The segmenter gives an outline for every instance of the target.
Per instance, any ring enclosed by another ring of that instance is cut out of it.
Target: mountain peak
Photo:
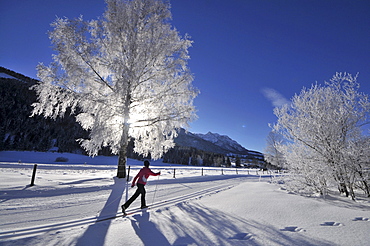
[[[263,154],[259,152],[246,149],[234,140],[227,136],[216,133],[209,132],[205,134],[199,134],[192,133],[182,128],[178,130],[178,136],[174,140],[177,146],[184,147],[192,147],[203,151],[221,154],[228,155],[237,155],[247,157],[253,159],[263,160]]]
[[[208,132],[207,134],[194,134],[201,138],[214,144],[225,149],[230,151],[230,153],[248,153],[248,150],[242,146],[234,140],[233,140],[229,137],[225,135],[221,135],[217,133]]]
[[[15,79],[21,82],[25,83],[29,85],[33,85],[37,83],[37,80],[31,78],[13,71],[8,69],[1,66],[0,67],[0,78],[9,79]]]

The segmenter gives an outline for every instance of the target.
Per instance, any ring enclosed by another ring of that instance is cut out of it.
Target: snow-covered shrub
[[[332,79],[323,86],[316,84],[309,89],[304,88],[299,95],[294,96],[291,103],[274,109],[274,113],[278,118],[278,122],[273,126],[273,130],[282,135],[286,141],[276,145],[277,150],[283,154],[288,168],[292,174],[291,178],[304,186],[309,187],[325,195],[327,189],[334,185],[342,192],[355,199],[354,187],[356,179],[364,175],[363,171],[369,166],[369,137],[365,135],[363,127],[369,122],[370,108],[369,96],[358,91],[357,77],[346,73],[336,73]],[[362,179],[363,187],[368,187],[368,180]],[[296,187],[300,186],[295,182]]]

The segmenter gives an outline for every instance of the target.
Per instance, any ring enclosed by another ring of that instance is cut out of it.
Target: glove
[[[159,175],[161,175],[161,172],[156,173]]]
[[[133,184],[131,185],[132,189],[135,185]]]

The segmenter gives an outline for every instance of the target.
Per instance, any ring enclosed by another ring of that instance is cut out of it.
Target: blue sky
[[[359,73],[360,90],[370,95],[370,1],[362,0],[179,0],[171,0],[172,24],[182,35],[189,34],[194,42],[190,52],[189,66],[195,77],[194,84],[201,92],[195,102],[199,119],[192,123],[190,131],[196,133],[205,133],[209,131],[229,136],[248,149],[264,152],[266,137],[270,130],[268,124],[276,121],[273,111],[274,106],[280,101],[288,100],[304,87],[310,87],[312,83],[328,81],[335,72]],[[0,0],[0,65],[36,79],[36,65],[40,62],[50,64],[52,51],[47,33],[56,16],[74,18],[83,15],[85,19],[94,19],[104,13],[105,5],[104,0],[11,0]]]

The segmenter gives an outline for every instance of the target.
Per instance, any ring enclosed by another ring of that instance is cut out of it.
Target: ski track
[[[110,189],[102,187],[89,188],[88,192],[84,191],[84,197],[78,198],[78,189],[84,188],[77,188],[77,194],[63,194],[62,190],[59,195],[53,196],[49,194],[31,196],[26,198],[12,198],[12,191],[7,191],[8,195],[0,202],[0,206],[7,209],[1,209],[0,215],[2,222],[0,226],[0,238],[4,240],[15,240],[27,237],[35,236],[49,231],[58,230],[69,229],[73,227],[85,226],[108,217],[114,216],[114,213],[107,214],[103,213],[103,208],[118,204],[118,201],[110,201],[111,204],[107,203],[107,196],[121,185],[122,197],[119,197],[119,204],[123,204],[126,193],[125,188],[126,182],[123,180],[118,180],[114,186]],[[225,179],[222,179],[209,182],[200,182],[190,178],[166,180],[153,180],[147,187],[147,194],[146,199],[151,211],[159,212],[167,207],[195,199],[199,199],[205,196],[210,195],[232,188],[238,179],[246,179],[241,175],[231,175]],[[140,204],[138,198],[132,205],[128,212]],[[155,187],[157,187],[156,196],[156,201],[151,205]],[[128,197],[132,195],[135,189],[129,189]],[[73,211],[87,211],[82,214],[79,214]],[[116,214],[120,214],[115,208]],[[203,178],[207,181],[207,176]],[[81,209],[82,205],[86,209]],[[94,214],[97,216],[88,216]],[[118,209],[120,212],[120,205]]]

